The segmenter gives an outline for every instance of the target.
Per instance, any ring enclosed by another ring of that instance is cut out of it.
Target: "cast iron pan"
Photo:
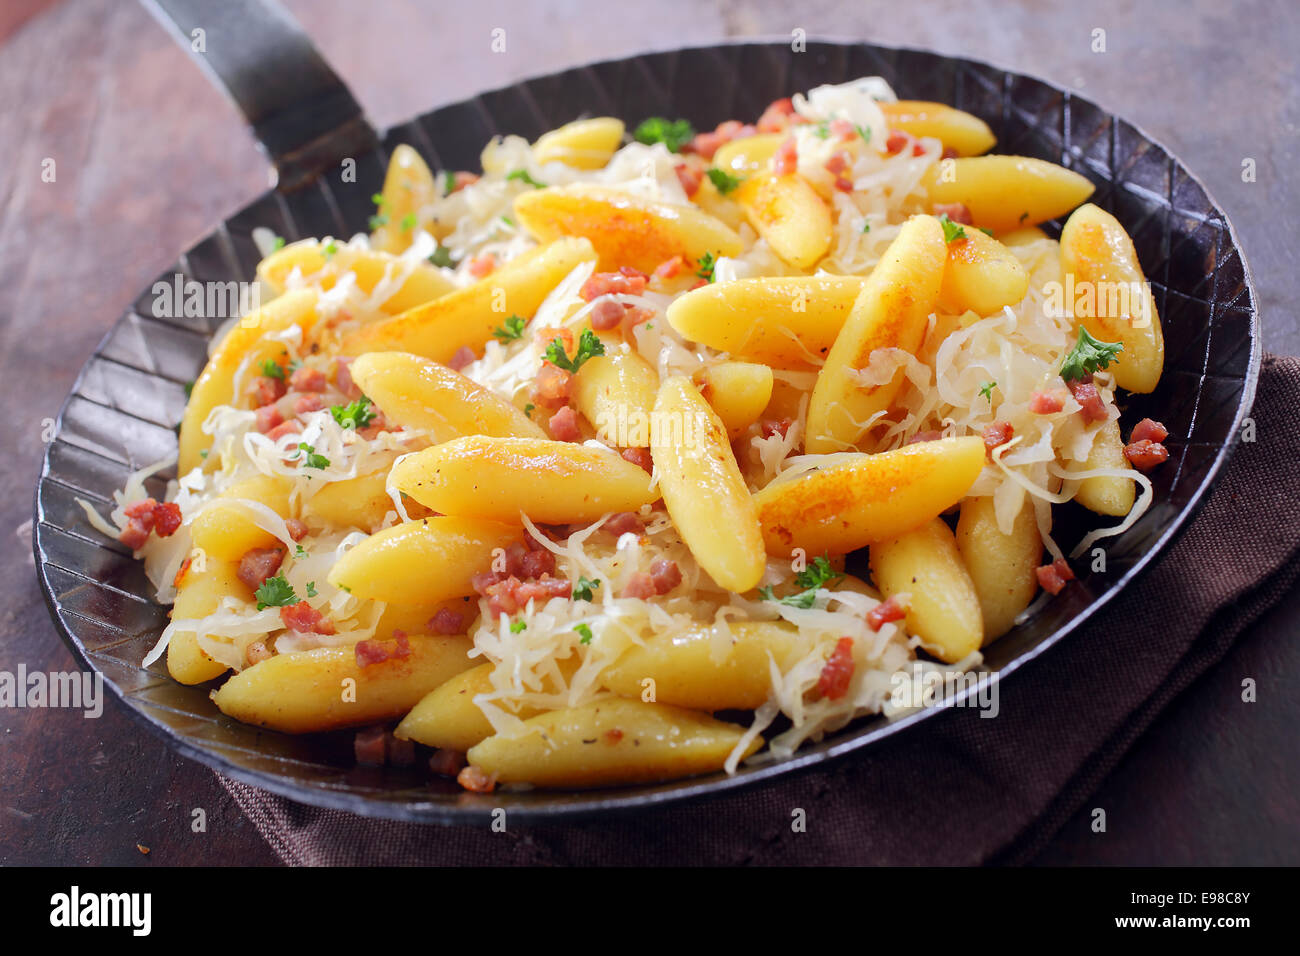
[[[290,240],[324,234],[346,237],[365,228],[392,146],[410,142],[434,169],[476,169],[480,149],[493,134],[516,133],[531,138],[583,114],[616,116],[633,125],[649,115],[686,116],[700,129],[734,117],[753,120],[771,100],[819,85],[879,73],[904,97],[952,103],[987,120],[998,137],[997,151],[1041,157],[1076,169],[1097,184],[1093,201],[1113,212],[1129,231],[1154,288],[1167,342],[1166,370],[1156,393],[1126,398],[1125,421],[1151,416],[1170,426],[1171,461],[1153,473],[1157,502],[1126,535],[1107,544],[1107,573],[1092,573],[1079,561],[1080,580],[987,650],[987,667],[1001,678],[1067,636],[1140,573],[1195,514],[1232,449],[1254,396],[1260,359],[1255,302],[1248,271],[1231,226],[1199,181],[1169,152],[1138,129],[1064,89],[982,63],[853,42],[808,42],[806,52],[793,52],[788,42],[744,43],[649,54],[593,64],[526,81],[435,110],[377,135],[349,92],[278,5],[250,0],[213,5],[190,0],[154,0],[151,10],[189,46],[192,28],[204,28],[208,53],[195,56],[241,108],[279,173],[279,185],[220,224],[163,273],[201,281],[251,280],[258,257],[250,232],[261,225]],[[161,662],[146,670],[139,665],[167,622],[139,566],[125,548],[90,529],[73,499],[80,496],[104,506],[131,471],[173,453],[188,382],[200,372],[218,316],[155,318],[148,289],[114,325],[85,366],[59,417],[36,491],[34,548],[39,577],[55,624],[84,666],[99,671],[129,710],[183,754],[235,778],[305,803],[412,821],[482,823],[496,806],[525,822],[661,805],[750,785],[861,750],[936,714],[929,709],[898,720],[866,719],[780,763],[662,784],[593,791],[472,794],[415,770],[358,768],[351,757],[350,733],[300,738],[245,726],[221,716],[209,699],[210,686],[184,687],[169,679]],[[1056,531],[1067,550],[1096,520],[1073,506],[1058,510]],[[355,159],[355,183],[342,179],[345,158]],[[165,474],[150,489],[161,499]]]

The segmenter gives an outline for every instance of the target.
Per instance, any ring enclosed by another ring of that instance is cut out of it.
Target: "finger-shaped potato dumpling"
[[[876,413],[888,408],[902,385],[905,370],[898,368],[888,382],[876,385],[865,385],[857,374],[868,365],[875,349],[898,348],[914,355],[922,342],[930,314],[935,311],[942,283],[947,251],[940,222],[930,215],[908,219],[867,279],[817,378],[808,408],[806,450],[814,454],[850,450],[862,436],[864,424]]]
[[[767,133],[730,140],[717,148],[712,161],[715,167],[737,177],[748,177],[766,167],[769,160],[786,137],[784,133]]]
[[[406,279],[378,308],[386,314],[395,315],[454,291],[456,287],[437,267],[427,262],[422,262],[411,268],[390,253],[374,249],[358,250],[336,243],[334,253],[316,239],[306,239],[286,246],[270,255],[258,265],[258,276],[277,292],[282,291],[290,274],[296,268],[306,280],[319,285],[322,291],[330,290],[342,276],[352,272],[358,289],[368,296],[385,277],[410,272]]]
[[[234,376],[247,357],[249,368],[256,368],[259,361],[266,359],[279,360],[285,353],[284,343],[266,338],[266,333],[282,331],[296,324],[307,333],[317,320],[317,292],[303,289],[281,295],[233,325],[218,345],[191,390],[179,430],[178,474],[184,475],[202,462],[200,453],[210,447],[213,437],[203,433],[201,426],[214,406],[234,403]]]
[[[1040,563],[1043,547],[1032,507],[1027,502],[1017,515],[1010,534],[1002,533],[996,519],[993,497],[966,498],[962,504],[955,537],[957,546],[977,594],[982,615],[985,645],[1010,630],[1014,620],[1030,603],[1038,588],[1035,570]]]
[[[550,712],[525,720],[518,733],[489,737],[468,752],[469,763],[503,783],[525,782],[542,787],[585,787],[672,779],[720,770],[745,729],[690,710],[636,700],[611,698],[564,710]],[[745,752],[747,757],[763,744],[757,738]]]
[[[736,256],[743,250],[739,236],[719,220],[696,208],[648,199],[610,188],[582,184],[536,190],[517,196],[514,203],[515,217],[538,241],[549,242],[565,236],[583,236],[590,240],[599,256],[599,268],[609,272],[626,265],[649,273],[665,261],[679,255],[695,263],[707,253],[717,256]]]
[[[735,196],[745,210],[748,220],[782,260],[798,269],[809,269],[825,255],[831,245],[833,223],[830,209],[810,184],[797,174],[777,176],[767,172],[761,172],[752,176],[737,189]]]
[[[396,525],[375,533],[343,554],[329,573],[330,584],[348,591],[358,598],[397,603],[432,603],[473,593],[472,580],[474,575],[489,568],[495,548],[504,548],[522,538],[522,531],[518,526],[471,518],[440,516]]]
[[[935,137],[959,156],[974,156],[987,152],[996,142],[996,138],[987,124],[974,115],[941,103],[909,100],[901,100],[896,102],[882,102],[878,104],[890,127],[918,137]]]
[[[724,425],[690,381],[683,376],[674,376],[661,385],[652,420],[651,450],[660,489],[670,516],[698,564],[721,586],[737,593],[757,586],[765,568],[765,555],[756,506],[740,472]]]
[[[355,383],[383,412],[386,418],[399,424],[430,431],[436,441],[477,434],[498,436],[543,437],[542,430],[521,411],[500,395],[444,365],[404,352],[371,352],[360,356],[350,365],[350,373]]]
[[[573,402],[578,411],[591,423],[602,440],[623,447],[648,447],[650,442],[650,417],[659,387],[658,373],[639,353],[611,338],[605,345],[605,353],[585,361],[573,378]]]
[[[1094,190],[1093,185],[1079,173],[1040,159],[1006,155],[992,155],[942,160],[928,168],[923,181],[931,201],[937,204],[961,203],[968,208],[976,225],[988,227],[998,232],[1040,223],[1064,215],[1086,200]]]
[[[700,391],[726,427],[728,435],[733,440],[757,420],[769,403],[773,390],[774,378],[771,368],[762,364],[742,362],[722,362],[703,371],[700,376]]]
[[[810,554],[842,554],[895,536],[922,525],[962,499],[985,464],[985,445],[980,437],[966,436],[912,444],[894,450],[827,467],[812,474],[769,485],[755,496],[769,553],[788,557],[796,547]]]
[[[958,551],[953,534],[942,520],[936,517],[923,525],[900,536],[873,544],[869,550],[872,578],[885,596],[909,594],[906,630],[920,638],[925,649],[943,661],[953,663],[979,649],[983,642],[982,614],[975,587]]]
[[[1061,232],[1060,249],[1063,269],[1074,278],[1075,301],[1071,304],[1077,322],[1098,340],[1123,343],[1123,349],[1113,366],[1116,384],[1132,392],[1149,393],[1157,386],[1164,366],[1164,345],[1161,321],[1130,237],[1113,215],[1089,203],[1072,214]]]
[[[577,266],[596,257],[590,242],[583,238],[567,238],[529,250],[477,282],[385,320],[365,326],[345,338],[341,346],[345,354],[392,350],[410,352],[446,364],[463,346],[480,353],[495,329],[513,314],[530,319],[553,288]]]
[[[238,562],[204,556],[193,559],[178,580],[176,597],[171,614],[172,620],[200,619],[212,614],[227,595],[248,601],[252,596],[251,589],[238,578]],[[171,676],[180,683],[190,685],[206,682],[226,672],[227,666],[212,659],[199,647],[196,633],[188,631],[177,631],[172,634],[167,647],[167,667]]]
[[[487,662],[460,673],[430,692],[406,716],[393,732],[400,739],[410,739],[427,746],[465,752],[495,732],[489,720],[473,700],[476,695],[489,693],[493,690],[491,675],[495,664]],[[525,720],[540,712],[534,708],[523,708],[515,715]]]
[[[396,509],[387,491],[387,473],[382,470],[354,478],[327,483],[304,503],[303,518],[310,523],[334,527],[350,527],[372,532],[378,529],[388,512]],[[408,508],[408,513],[414,517],[414,509]],[[426,513],[420,510],[420,517]]]
[[[679,297],[670,304],[665,315],[673,328],[686,338],[730,354],[736,358],[780,368],[811,368],[812,360],[824,360],[862,290],[865,280],[859,277],[813,276],[753,278],[703,286]]]
[[[257,525],[255,514],[248,507],[231,500],[238,499],[264,505],[283,518],[289,515],[289,486],[286,480],[277,476],[256,475],[233,484],[194,514],[190,526],[193,547],[202,551],[206,556],[228,561],[239,561],[249,550],[277,545],[279,538]]]
[[[643,644],[630,647],[601,677],[605,687],[622,697],[639,698],[652,686],[656,702],[708,711],[756,708],[767,700],[771,687],[769,653],[784,672],[806,652],[796,628],[782,622],[738,622],[728,625],[732,638],[721,657],[717,655],[718,643],[713,626],[702,626],[690,632],[654,635]]]
[[[354,645],[324,647],[271,657],[235,675],[212,695],[220,711],[243,722],[291,733],[317,732],[387,720],[405,713],[431,691],[475,663],[468,655],[473,645],[468,636],[408,636],[409,654],[363,665],[358,662]]]
[[[949,242],[947,257],[940,297],[940,306],[946,313],[957,314],[970,310],[981,316],[989,316],[1001,311],[1004,306],[1015,305],[1023,300],[1028,290],[1029,276],[1019,259],[999,241],[975,227],[965,226],[963,230],[964,235]]]
[[[1129,514],[1135,501],[1136,489],[1134,481],[1121,477],[1106,477],[1096,476],[1080,480],[1074,500],[1097,514],[1120,517]],[[1087,458],[1079,470],[1110,469],[1130,470],[1131,466],[1124,452],[1124,448],[1118,419],[1111,419],[1101,425]]]
[[[534,521],[557,524],[592,521],[607,513],[633,511],[658,499],[649,474],[612,451],[569,442],[537,439],[470,436],[449,441],[403,457],[391,469],[389,483],[437,513],[516,522],[521,512]]]
[[[560,162],[574,168],[591,170],[603,168],[620,146],[624,131],[624,124],[620,120],[610,117],[598,117],[573,121],[541,136],[533,146],[534,159],[539,163]]]
[[[415,235],[414,215],[438,198],[439,192],[431,171],[415,149],[406,144],[400,144],[392,151],[381,195],[380,213],[385,221],[372,232],[371,249],[398,255],[407,249]]]

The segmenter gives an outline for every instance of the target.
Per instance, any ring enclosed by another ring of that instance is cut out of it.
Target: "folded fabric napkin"
[[[711,800],[597,822],[491,829],[405,824],[308,807],[228,779],[221,781],[285,863],[313,865],[591,864],[596,865],[886,864],[901,865],[1016,863],[1030,860],[1085,801],[1166,704],[1227,652],[1242,631],[1288,592],[1300,574],[1300,434],[1293,411],[1300,405],[1300,358],[1266,356],[1253,413],[1257,440],[1237,448],[1204,510],[1161,559],[1082,629],[1005,679],[997,720],[981,720],[977,710],[953,708],[891,741],[814,771]],[[795,807],[807,814],[804,833],[791,827]]]

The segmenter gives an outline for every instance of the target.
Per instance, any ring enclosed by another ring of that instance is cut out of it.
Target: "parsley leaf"
[[[869,220],[864,220],[864,222],[862,230],[862,234],[866,234],[870,232],[871,224]]]
[[[323,469],[330,466],[330,460],[323,456],[315,453],[314,445],[303,442],[299,443],[298,450],[307,452],[304,462],[304,466],[310,468]]]
[[[389,218],[387,214],[384,210],[385,204],[385,197],[380,193],[374,193],[371,198],[376,205],[377,209],[377,213],[369,218],[369,228],[373,231],[389,222]]]
[[[560,368],[575,373],[590,358],[605,354],[605,348],[603,343],[590,328],[583,328],[573,360],[569,360],[562,339],[558,336],[547,346],[545,355],[547,361]]]
[[[590,602],[593,600],[593,589],[599,588],[601,583],[599,579],[593,580],[589,580],[584,576],[580,576],[577,584],[573,587],[572,594],[572,600],[584,600]]]
[[[296,559],[304,558],[308,556],[308,552],[306,550],[301,544],[297,544],[295,548],[294,557]]]
[[[376,416],[376,412],[370,411],[372,404],[368,397],[363,395],[357,400],[348,404],[331,406],[330,411],[333,418],[341,427],[359,429],[367,427]]]
[[[531,419],[531,415],[535,407],[535,406],[532,402],[526,404],[524,408],[524,412],[527,417]]]
[[[1124,348],[1121,342],[1109,343],[1097,340],[1084,327],[1079,326],[1076,344],[1064,360],[1060,372],[1062,377],[1066,382],[1087,380],[1093,373],[1108,366],[1110,362],[1118,360],[1118,353]]]
[[[509,626],[510,632],[516,634],[524,631],[527,627],[526,621],[520,620],[515,620]]]
[[[945,242],[950,243],[958,239],[962,239],[966,238],[965,230],[962,226],[955,223],[948,217],[947,213],[942,213],[939,218],[943,230]]]
[[[829,123],[826,121],[822,121],[816,125],[814,132],[819,139],[826,139],[829,137],[830,133]]]
[[[726,195],[733,191],[743,182],[742,178],[734,176],[721,169],[711,168],[706,171],[710,180],[720,193]]]
[[[990,381],[986,382],[979,388],[979,394],[983,397],[992,402],[992,391],[997,385],[996,381]]]
[[[285,372],[282,366],[272,359],[264,359],[259,364],[259,370],[263,376],[279,380],[284,382],[286,378]]]
[[[441,173],[442,177],[444,190],[444,196],[449,195],[455,191],[456,179],[455,173],[449,169]]]
[[[438,246],[433,253],[428,257],[428,261],[437,266],[448,268],[454,267],[454,262],[451,257],[450,251],[444,246]]]
[[[387,224],[389,220],[387,214],[380,214],[372,215],[368,221],[369,228],[373,231]]]
[[[985,227],[978,227],[980,231],[991,237],[995,236],[994,235],[994,231],[992,229]]]
[[[492,334],[502,342],[516,340],[522,337],[526,323],[524,319],[515,314],[508,318],[501,326],[495,329]]]
[[[681,148],[694,138],[696,132],[690,122],[684,119],[671,120],[661,117],[649,117],[636,127],[632,135],[636,141],[649,145],[662,142],[671,152],[680,152]]]
[[[417,223],[417,217],[414,212],[410,212],[403,217],[400,223],[401,231],[409,231],[413,229]]]
[[[185,395],[188,400],[192,395],[193,388],[195,384],[194,380],[185,383],[184,387]]]
[[[706,280],[711,283],[714,281],[714,273],[716,265],[716,259],[711,252],[706,252],[698,261],[698,268],[696,272],[697,276]]]
[[[843,577],[842,573],[833,570],[826,555],[814,559],[811,565],[796,574],[796,582],[803,590],[780,599],[776,598],[771,586],[760,588],[759,592],[763,599],[777,601],[788,606],[804,609],[811,608],[815,602],[817,590],[831,581]]]
[[[507,181],[514,180],[520,181],[536,189],[546,188],[547,184],[539,181],[533,178],[526,169],[521,168],[509,172],[505,177]]]
[[[316,597],[318,593],[313,582],[307,582],[306,592],[308,598]]]
[[[277,250],[281,249],[285,246],[286,242],[285,238],[278,235],[274,237],[272,245],[273,250]]]
[[[334,256],[338,250],[338,246],[335,240],[332,239],[324,245],[323,250],[325,257],[328,259]]]
[[[871,130],[858,124],[854,124],[854,128],[865,143],[869,143],[871,139]]]
[[[254,596],[257,602],[257,610],[261,611],[268,607],[283,607],[298,603],[298,598],[293,588],[281,574],[267,579],[257,589]]]
[[[581,635],[580,643],[585,645],[590,644],[593,639],[593,634],[589,626],[584,623],[580,623],[572,629]]]

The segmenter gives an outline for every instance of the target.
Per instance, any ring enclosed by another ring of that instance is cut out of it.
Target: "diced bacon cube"
[[[701,187],[703,180],[703,173],[687,163],[679,163],[674,165],[674,171],[683,190],[688,197],[694,197]]]
[[[272,403],[255,409],[255,426],[258,431],[264,434],[268,434],[275,428],[283,423],[284,419],[277,407]]]
[[[1096,386],[1091,382],[1072,381],[1067,383],[1074,398],[1081,405],[1080,414],[1086,422],[1092,423],[1105,421],[1108,417],[1107,409]]]
[[[772,167],[775,174],[779,176],[792,174],[796,171],[798,162],[797,145],[794,137],[788,137],[778,147],[772,158]]]
[[[307,601],[300,601],[296,603],[280,608],[280,616],[283,623],[289,629],[302,633],[313,633],[325,635],[336,633],[333,622],[324,617],[322,613],[314,608]]]
[[[325,409],[325,404],[320,394],[313,393],[300,395],[295,398],[293,402],[293,411],[295,415],[301,415]]]
[[[597,331],[608,331],[618,327],[622,322],[627,310],[623,303],[611,298],[604,298],[597,301],[589,316],[592,328]]]
[[[659,559],[651,563],[649,572],[657,594],[663,595],[671,591],[681,583],[682,575],[676,562],[668,559]]]
[[[581,440],[581,432],[578,422],[578,418],[571,406],[565,405],[558,409],[548,420],[548,428],[552,437],[557,441],[576,442]]]
[[[448,367],[459,372],[476,360],[476,356],[472,349],[467,346],[461,346],[451,357],[448,361]]]
[[[966,225],[973,225],[972,215],[968,207],[961,203],[937,203],[932,206],[933,215],[938,217],[946,214],[951,222]]]
[[[1127,445],[1124,450],[1124,454],[1133,467],[1144,472],[1152,469],[1166,461],[1169,457],[1169,450],[1162,444],[1145,438]]]
[[[884,624],[894,622],[905,619],[907,612],[907,605],[895,595],[892,595],[868,612],[867,619],[868,626],[874,631],[879,631]]]
[[[273,441],[277,441],[287,435],[300,433],[302,429],[302,423],[296,420],[290,420],[281,422],[266,432],[267,437]]]
[[[156,505],[153,511],[154,525],[153,530],[158,536],[163,538],[168,537],[178,529],[182,522],[182,515],[179,506],[173,502],[164,502]]]
[[[757,122],[757,131],[764,133],[779,133],[787,129],[796,114],[791,99],[787,97],[776,100],[769,105]]]
[[[682,270],[684,266],[684,259],[682,255],[677,255],[659,264],[655,269],[653,274],[656,278],[663,279],[670,279],[676,277]]]
[[[658,593],[653,577],[648,572],[637,572],[630,576],[621,593],[620,597],[631,598],[636,598],[644,600],[657,595]]]
[[[410,646],[408,637],[402,631],[394,631],[394,640],[388,641],[369,639],[358,641],[354,647],[355,660],[359,667],[363,669],[377,663],[395,659],[404,659],[410,656]]]
[[[625,460],[640,467],[648,473],[653,473],[653,461],[651,453],[648,448],[632,447],[630,448],[624,448],[620,450],[620,456]]]
[[[289,386],[294,390],[300,392],[323,392],[327,385],[327,379],[325,373],[318,369],[302,366],[294,371],[290,377]]]
[[[1053,595],[1059,594],[1067,582],[1074,579],[1074,574],[1064,559],[1058,559],[1048,565],[1041,566],[1035,569],[1036,574],[1039,584],[1044,590]]]
[[[1156,443],[1162,443],[1168,436],[1169,432],[1164,425],[1149,418],[1144,418],[1134,427],[1130,437],[1130,442],[1136,443],[1144,440]]]
[[[287,528],[291,537],[295,542],[300,541],[308,534],[309,528],[303,521],[295,518],[285,518]]]
[[[340,357],[336,360],[335,381],[336,386],[349,400],[355,400],[361,397],[362,393],[351,377],[350,366],[352,362],[351,358]]]
[[[543,362],[537,373],[534,382],[534,397],[537,404],[550,409],[557,409],[566,404],[572,395],[572,386],[573,374],[548,362]]]
[[[252,407],[258,408],[272,404],[286,393],[286,383],[281,379],[268,376],[256,376],[249,387]]]
[[[470,259],[467,265],[467,269],[471,276],[477,279],[483,279],[494,271],[496,267],[496,261],[495,256],[489,253],[482,256],[474,257]]]
[[[820,674],[817,687],[822,697],[829,700],[838,700],[848,693],[855,667],[853,656],[853,640],[849,637],[843,637],[838,640],[834,649],[828,658]]]
[[[427,625],[430,633],[441,635],[455,635],[463,633],[465,614],[447,607],[442,607],[430,619]]]
[[[1067,393],[1063,389],[1038,390],[1031,394],[1028,408],[1031,412],[1042,415],[1058,413],[1063,409]]]
[[[1007,421],[998,421],[984,428],[982,432],[982,436],[987,452],[991,455],[994,449],[1011,440],[1014,434],[1014,427]]]
[[[263,585],[267,579],[275,575],[279,568],[285,555],[285,551],[282,547],[274,546],[273,547],[255,548],[247,552],[241,557],[237,570],[237,577],[250,588],[255,590]]]

